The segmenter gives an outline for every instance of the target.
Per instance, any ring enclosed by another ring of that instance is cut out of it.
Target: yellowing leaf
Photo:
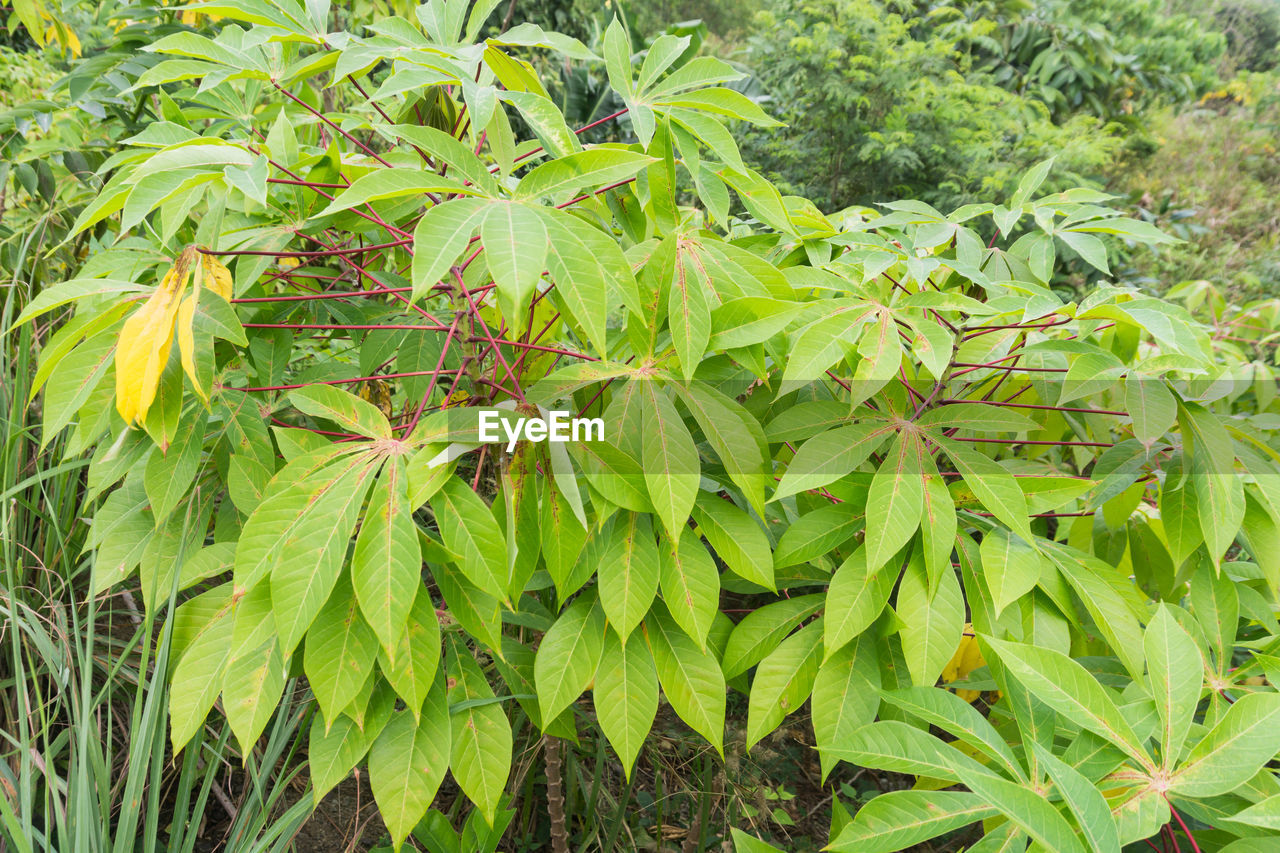
[[[194,317],[202,289],[210,290],[229,302],[233,294],[233,281],[229,270],[212,255],[202,254],[196,272],[196,283],[192,293],[182,300],[177,317],[177,336],[182,366],[194,389],[201,399],[207,401],[207,394],[199,381],[195,359]],[[184,252],[183,257],[197,250],[189,246]]]
[[[229,302],[233,296],[233,280],[230,272],[227,267],[217,260],[212,254],[202,254],[201,259],[201,265],[203,273],[203,282],[205,287],[213,291]]]
[[[946,684],[966,678],[970,673],[986,664],[979,647],[971,624],[966,624],[959,646],[941,674],[941,680]],[[956,693],[958,697],[972,703],[981,695],[979,690],[957,689]]]
[[[183,252],[157,288],[138,311],[128,318],[122,328],[116,353],[117,409],[123,419],[130,424],[143,418],[155,398],[161,375],[169,356],[174,334],[174,325],[196,250],[190,247]]]

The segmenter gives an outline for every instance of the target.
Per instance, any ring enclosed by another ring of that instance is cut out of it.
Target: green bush
[[[131,587],[162,634],[170,748],[185,763],[224,717],[245,760],[280,756],[282,731],[299,722],[291,685],[306,683],[313,709],[306,753],[314,800],[362,766],[396,848],[410,837],[431,849],[495,849],[517,813],[547,808],[544,848],[615,846],[621,828],[566,810],[566,754],[597,753],[595,789],[615,783],[629,796],[661,708],[698,736],[709,789],[684,846],[764,850],[778,820],[713,791],[740,783],[733,767],[808,713],[806,737],[832,795],[829,850],[894,851],[939,837],[985,850],[1107,851],[1177,833],[1231,853],[1266,849],[1279,803],[1280,694],[1273,689],[1280,576],[1280,427],[1273,372],[1256,354],[1280,323],[1275,305],[1229,316],[1211,293],[1182,291],[1187,307],[1109,283],[1108,240],[1166,246],[1170,237],[1109,207],[1096,189],[1057,189],[1051,159],[1022,173],[1002,204],[976,203],[945,213],[919,200],[824,215],[811,200],[781,192],[743,160],[729,123],[778,126],[757,104],[726,86],[741,75],[672,34],[653,41],[638,64],[620,24],[608,28],[598,57],[581,42],[525,24],[480,40],[495,5],[438,0],[355,33],[331,33],[325,4],[220,0],[217,36],[181,30],[154,41],[131,86],[165,106],[97,170],[103,186],[65,235],[94,234],[93,250],[70,280],[33,294],[14,324],[18,335],[48,334],[30,393],[42,392],[43,441],[66,440],[67,465],[88,463],[83,503],[93,596]],[[615,142],[584,145],[525,58],[546,51],[592,66],[626,108]],[[555,411],[601,420],[601,435],[579,441],[489,440],[486,418],[521,429]],[[911,777],[911,786],[854,802],[847,793],[862,768]],[[1077,300],[1049,288],[1060,255],[1093,270]],[[141,781],[126,788],[124,822],[137,821]],[[946,46],[915,55],[921,68],[955,59]],[[65,850],[61,826],[34,843]],[[160,698],[145,704],[154,738]]]

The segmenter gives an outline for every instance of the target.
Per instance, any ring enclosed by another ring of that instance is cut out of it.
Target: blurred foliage
[[[1247,74],[1210,93],[1189,111],[1163,110],[1147,118],[1158,149],[1148,157],[1119,164],[1112,184],[1128,193],[1141,216],[1187,242],[1155,252],[1140,251],[1131,258],[1133,282],[1157,290],[1182,280],[1212,280],[1233,300],[1280,293],[1280,160],[1277,156],[1277,135],[1280,130],[1280,80],[1269,74]]]
[[[999,85],[995,76],[980,69],[985,60],[974,55],[972,42],[993,29],[989,21],[961,28],[954,14],[907,17],[876,0],[775,0],[756,19],[756,33],[750,41],[749,63],[769,94],[770,109],[788,124],[787,129],[748,136],[751,155],[792,191],[806,194],[826,210],[911,196],[945,206],[1005,195],[1030,164],[1056,154],[1062,186],[1082,183],[1108,163],[1119,146],[1119,128],[1097,116],[1082,113],[1054,122],[1049,104]]]

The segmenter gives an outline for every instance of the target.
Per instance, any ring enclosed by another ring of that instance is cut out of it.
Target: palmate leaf
[[[986,638],[986,642],[995,649],[1001,661],[1035,696],[1079,726],[1095,733],[1126,752],[1141,765],[1150,766],[1151,762],[1140,740],[1105,690],[1079,663],[1056,651],[1020,643],[1007,642]]]

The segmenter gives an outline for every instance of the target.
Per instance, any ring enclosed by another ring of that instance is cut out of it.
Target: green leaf
[[[634,628],[643,620],[655,598],[660,580],[660,557],[649,516],[625,511],[612,526],[609,542],[598,568],[598,575],[601,603],[611,625],[621,638],[626,639]]]
[[[400,636],[392,649],[380,651],[379,667],[394,691],[415,715],[420,712],[440,665],[441,649],[441,631],[433,603],[425,585],[419,581],[406,624],[402,629]]]
[[[392,838],[393,845],[398,851],[404,840],[426,813],[449,768],[452,730],[443,680],[437,676],[431,689],[430,696],[420,716],[405,710],[395,711],[369,750],[369,781],[379,812]]]
[[[144,480],[154,519],[158,525],[166,519],[172,511],[189,493],[200,466],[205,434],[205,418],[197,417],[189,427],[180,431],[173,444],[163,451],[159,449],[148,457],[144,475]]]
[[[476,187],[488,196],[495,197],[501,194],[496,180],[489,172],[483,161],[476,157],[472,149],[451,135],[434,127],[398,124],[388,127],[374,126],[378,130],[423,150],[439,163],[446,163],[450,170]]]
[[[1000,812],[1048,850],[1058,853],[1086,853],[1085,849],[1064,817],[1038,792],[1025,785],[1000,778],[987,773],[961,769],[960,774],[964,783],[972,792],[998,808]]]
[[[1179,756],[1189,731],[1200,696],[1203,682],[1204,663],[1197,645],[1173,616],[1168,605],[1161,605],[1147,627],[1144,637],[1144,648],[1151,691],[1161,722],[1160,736],[1162,764],[1165,769],[1171,769]]]
[[[798,625],[821,608],[824,601],[824,595],[816,593],[788,598],[752,609],[733,629],[724,647],[722,658],[722,668],[726,679],[732,679],[754,666],[777,647],[780,642]]]
[[[1025,773],[1008,744],[979,710],[949,690],[925,686],[914,686],[883,692],[883,700],[931,725],[939,728],[1000,764],[1010,775],[1020,779],[1025,778]]]
[[[1027,644],[1000,641],[992,638],[984,638],[998,654],[1001,661],[1035,696],[1079,726],[1095,733],[1122,749],[1144,766],[1151,766],[1151,762],[1137,736],[1099,682],[1078,663],[1060,652]]]
[[[451,714],[452,740],[450,766],[453,776],[469,799],[475,804],[491,826],[510,772],[513,742],[511,726],[500,705],[488,703],[472,704]],[[478,664],[468,651],[453,644],[449,659],[450,688],[448,695],[450,708],[465,702],[494,698],[494,694]]]
[[[333,720],[356,696],[374,671],[377,649],[377,637],[361,617],[347,575],[342,575],[310,628],[304,651],[304,668],[313,692],[326,719]]]
[[[530,128],[536,135],[549,156],[553,158],[562,158],[575,151],[580,150],[580,146],[577,136],[569,129],[561,112],[552,101],[541,95],[531,92],[502,91],[498,98],[515,106]]]
[[[290,403],[300,410],[315,417],[327,419],[352,432],[372,438],[390,439],[392,434],[387,418],[373,404],[354,395],[328,385],[314,384],[287,392]]]
[[[273,636],[256,648],[242,655],[233,655],[227,666],[222,683],[222,707],[228,723],[240,746],[243,755],[252,748],[276,709],[284,690],[285,678],[284,664],[277,641]]]
[[[397,457],[387,462],[372,494],[356,543],[351,566],[351,579],[361,612],[389,657],[394,661],[394,648],[403,635],[421,580],[422,561],[417,529],[412,517],[407,495],[407,478],[403,462]]]
[[[592,188],[620,182],[635,175],[655,159],[644,154],[624,149],[600,147],[578,152],[538,165],[521,180],[516,191],[516,198],[548,198],[554,203],[568,201],[582,188]]]
[[[601,729],[621,760],[625,774],[629,780],[637,757],[656,716],[659,700],[659,686],[653,658],[643,634],[633,632],[624,643],[615,632],[607,632],[593,688],[593,702]]]
[[[507,556],[504,538],[489,506],[458,477],[450,477],[429,501],[434,512],[444,545],[451,552],[462,557],[460,567],[464,575],[477,587],[500,601],[506,601]]]
[[[764,531],[748,514],[731,503],[707,492],[700,496],[692,514],[698,531],[705,538],[715,552],[734,573],[747,580],[770,589],[775,587],[770,544]]]
[[[1280,830],[1280,793],[1269,797],[1248,807],[1226,819],[1232,822],[1274,830]],[[1249,849],[1249,853],[1261,853],[1264,849],[1263,845],[1267,843],[1264,839],[1256,839],[1258,847]],[[1247,853],[1242,849],[1239,853]]]
[[[708,740],[722,757],[726,702],[725,678],[712,652],[699,648],[660,607],[656,606],[645,624],[645,630],[662,690],[675,713],[695,731]]]
[[[742,490],[750,506],[763,518],[765,512],[764,503],[765,484],[770,479],[766,471],[767,446],[759,423],[738,402],[703,383],[678,383],[672,387],[693,415],[703,435],[723,464],[732,482]]]
[[[877,569],[889,561],[913,536],[919,527],[923,506],[923,485],[919,463],[918,438],[912,433],[900,433],[895,439],[883,463],[872,478],[866,505],[866,517],[865,558],[870,568]]]
[[[854,423],[821,433],[808,439],[797,450],[770,500],[775,501],[796,493],[821,488],[849,474],[867,460],[891,431],[887,426],[873,422]]]
[[[826,371],[838,363],[844,356],[846,348],[857,342],[865,325],[875,316],[876,307],[862,305],[852,308],[843,304],[827,315],[796,332],[783,377],[783,383],[795,381],[806,383],[823,378]]]
[[[952,782],[958,781],[960,768],[970,768],[979,774],[987,772],[981,765],[958,749],[935,737],[923,729],[899,720],[882,720],[861,727],[852,733],[846,741],[836,743],[828,752],[831,756],[860,767],[867,767]]]
[[[821,620],[816,620],[787,638],[758,665],[749,696],[747,730],[745,747],[748,751],[767,734],[778,727],[787,714],[793,713],[809,696],[818,670],[821,656],[822,627]]]
[[[294,538],[288,539],[277,555],[270,579],[271,600],[283,653],[290,654],[323,606],[337,580],[364,497],[373,479],[376,464],[365,462],[332,483],[330,488],[307,509],[293,529]],[[277,508],[269,497],[259,507],[250,521],[261,516],[264,525],[281,512],[287,515],[295,507],[281,499]],[[248,523],[240,540],[242,548],[249,532]],[[237,574],[240,567],[241,553],[237,550]],[[304,492],[290,497],[307,497]]]
[[[965,484],[971,489],[988,511],[1029,543],[1036,540],[1031,532],[1025,495],[1012,475],[1002,466],[990,458],[967,448],[961,443],[947,439],[937,439],[938,443],[955,465]]]
[[[583,239],[593,228],[573,218],[543,210],[548,235],[547,270],[550,278],[555,284],[554,295],[567,307],[569,315],[580,324],[588,340],[600,356],[607,356],[607,317],[611,302],[609,287],[611,276],[594,251],[595,245]]]
[[[492,203],[485,215],[480,228],[486,262],[497,288],[498,304],[513,333],[518,336],[527,326],[529,305],[546,265],[548,237],[546,226],[536,210],[522,203]]]
[[[775,571],[794,565],[809,562],[829,553],[853,539],[857,532],[863,529],[865,522],[861,513],[848,503],[826,505],[803,515],[790,525],[779,539],[774,555]]]
[[[707,348],[711,332],[711,320],[708,294],[715,294],[701,258],[695,252],[683,248],[683,243],[677,243],[675,273],[671,282],[663,281],[669,288],[666,301],[669,324],[673,343],[684,380],[691,380],[698,367]]]
[[[230,587],[217,603],[221,603],[208,619],[200,619],[201,624],[194,635],[185,645],[171,674],[169,696],[169,716],[172,749],[176,756],[203,726],[221,688],[229,654],[234,619],[230,615]],[[192,602],[187,602],[180,610],[192,607]]]
[[[689,517],[698,493],[701,465],[692,437],[665,390],[657,388],[652,381],[642,382],[644,398],[644,430],[641,459],[644,481],[655,511],[669,536],[677,538]]]
[[[735,853],[783,853],[780,849],[745,833],[735,828],[730,828]]]
[[[328,726],[322,714],[315,714],[312,718],[307,745],[308,772],[313,792],[312,801],[317,805],[330,790],[347,777],[366,754],[370,745],[370,738],[347,715],[340,716]]]
[[[1084,261],[1108,276],[1111,274],[1107,263],[1107,255],[1105,244],[1098,238],[1090,235],[1066,230],[1057,230],[1055,235],[1079,254]]]
[[[819,667],[812,690],[811,717],[824,780],[837,762],[831,751],[838,745],[847,741],[855,731],[873,721],[879,708],[881,676],[878,658],[878,638],[867,632],[828,657]]]
[[[1073,814],[1090,850],[1099,853],[1121,853],[1121,842],[1115,820],[1107,803],[1102,794],[1089,779],[1038,743],[1031,743],[1040,764],[1044,767]]]
[[[935,589],[930,593],[928,574],[923,563],[923,555],[916,548],[904,573],[898,590],[895,610],[905,624],[900,633],[903,654],[913,684],[928,685],[935,683],[958,648],[964,631],[965,615],[964,599],[955,572],[947,571],[942,574]]]
[[[1159,506],[1165,541],[1176,566],[1180,566],[1204,541],[1196,497],[1190,482],[1182,483],[1183,462],[1181,457],[1175,457],[1167,467],[1159,498]]]
[[[370,202],[412,195],[422,196],[432,193],[459,195],[468,195],[477,191],[455,179],[422,169],[404,168],[382,168],[374,171],[357,179],[346,189],[338,193],[332,202],[314,216],[325,217]]]
[[[1243,519],[1245,508],[1242,478],[1235,471],[1235,459],[1230,436],[1212,413],[1197,404],[1187,403],[1181,405],[1179,418],[1184,441],[1190,443],[1190,478],[1196,499],[1201,529],[1215,566],[1234,541]]]
[[[826,659],[871,626],[881,614],[900,573],[900,564],[889,563],[873,569],[868,566],[864,547],[860,547],[836,570],[826,595],[824,647]]]
[[[663,599],[674,620],[700,647],[705,648],[706,639],[718,610],[720,594],[720,577],[714,559],[696,534],[686,526],[682,532],[678,546],[665,536],[661,540],[659,552],[660,583]]]
[[[1243,696],[1231,705],[1219,721],[1191,750],[1173,776],[1171,791],[1189,797],[1209,797],[1230,792],[1249,780],[1280,751],[1280,693],[1254,693]]]
[[[996,616],[1000,615],[1008,605],[1030,592],[1039,583],[1043,568],[1043,557],[1020,537],[995,527],[983,538],[980,548],[983,576],[992,595]]]
[[[1125,406],[1133,419],[1134,435],[1148,447],[1165,437],[1176,421],[1177,409],[1175,397],[1162,380],[1131,375],[1124,384]]]
[[[827,849],[852,853],[891,853],[994,816],[999,812],[974,793],[950,791],[893,791],[873,798],[856,813],[854,819]]]
[[[534,676],[543,721],[552,721],[588,688],[594,679],[603,653],[606,625],[604,615],[595,597],[585,595],[576,599],[556,620],[543,637],[535,658]]]
[[[413,291],[411,300],[416,301],[427,296],[432,288],[443,278],[465,248],[478,225],[481,214],[488,209],[486,203],[477,199],[461,198],[433,206],[422,216],[414,230],[414,251],[411,275]]]

